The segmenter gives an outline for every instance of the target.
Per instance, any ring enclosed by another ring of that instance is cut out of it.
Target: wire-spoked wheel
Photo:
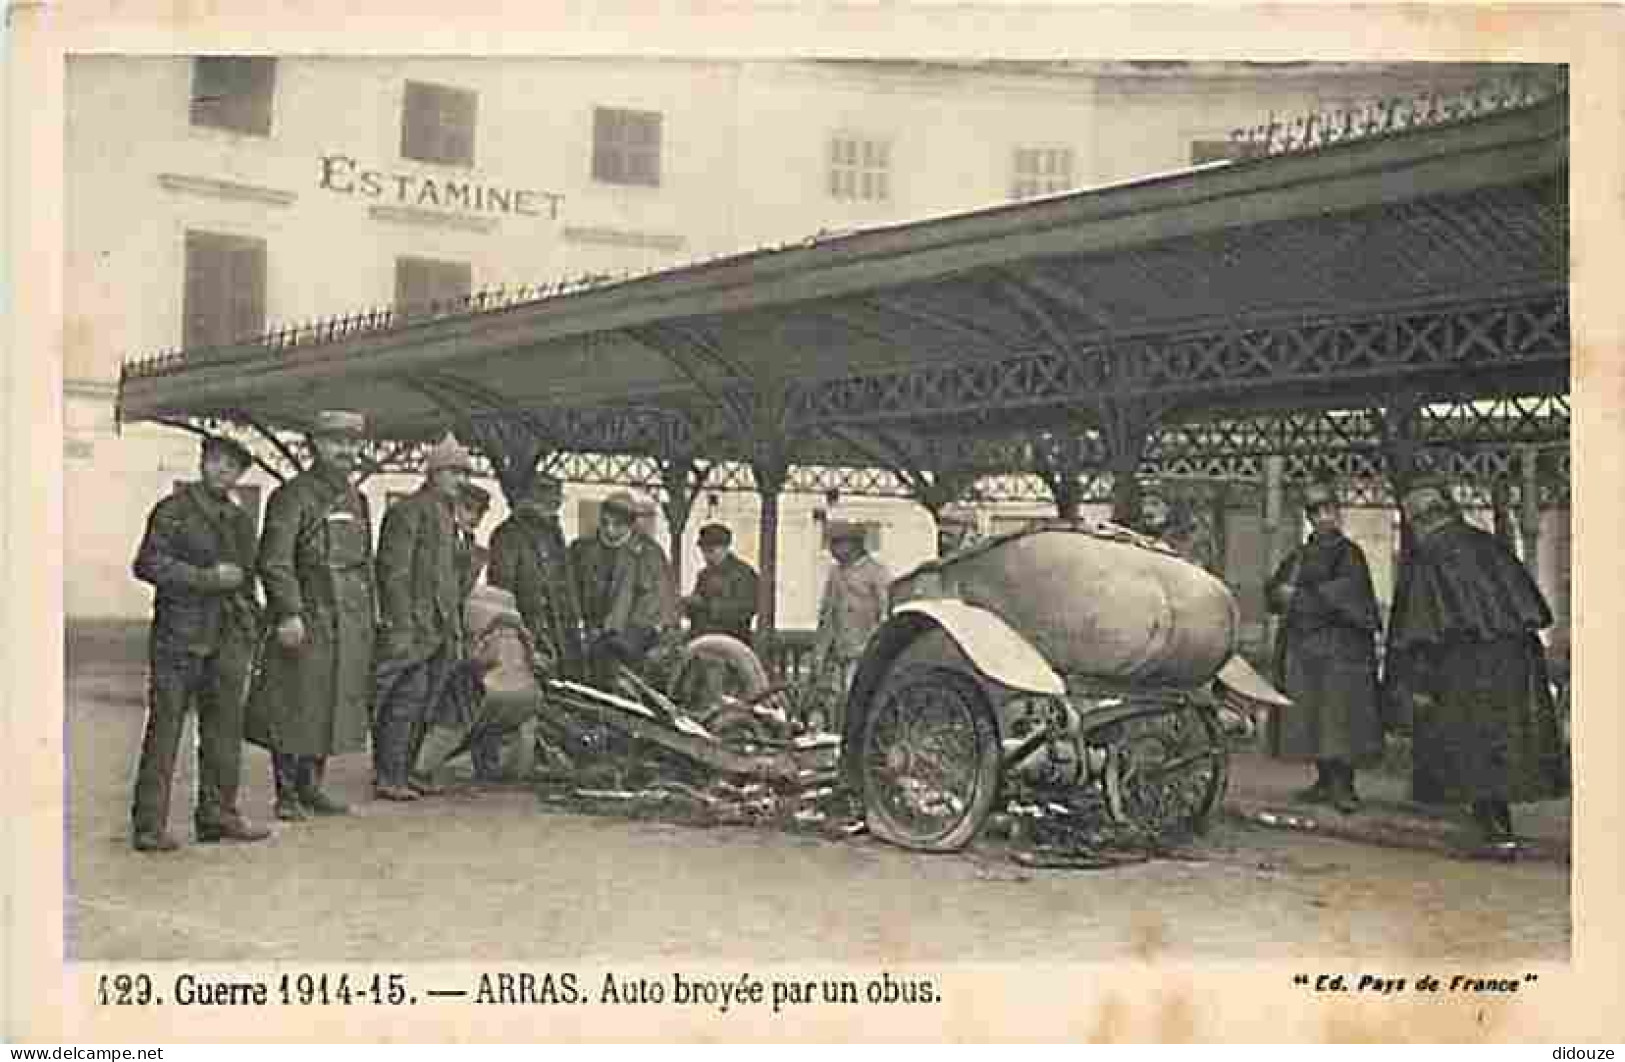
[[[888,680],[865,719],[862,732],[860,766],[869,828],[880,838],[910,849],[939,852],[956,850],[973,839],[997,799],[1001,748],[993,710],[974,681],[952,670],[940,667],[909,667]]]
[[[1226,789],[1228,778],[1228,751],[1214,713],[1200,704],[1189,702],[1158,707],[1123,718],[1090,735],[1091,742],[1107,746],[1104,780],[1107,807],[1112,819],[1149,843],[1158,844],[1204,832]]]

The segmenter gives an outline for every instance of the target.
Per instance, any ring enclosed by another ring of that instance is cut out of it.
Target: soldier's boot
[[[138,832],[133,835],[132,846],[136,851],[149,852],[167,852],[174,851],[180,848],[180,842],[167,832]]]
[[[301,803],[317,816],[340,816],[349,814],[349,806],[324,792],[321,788],[325,774],[326,757],[308,757],[301,760],[298,795]]]
[[[243,842],[254,842],[266,839],[272,835],[268,829],[252,824],[237,809],[237,789],[233,787],[211,787],[206,785],[201,788],[198,806],[194,820],[196,838],[201,843],[217,843],[223,840]]]
[[[435,795],[445,791],[441,775],[445,764],[462,746],[465,736],[462,730],[450,727],[432,726],[425,731],[414,770],[410,774],[410,788],[422,795]]]
[[[1331,801],[1333,807],[1342,814],[1352,814],[1361,810],[1361,803],[1354,786],[1355,773],[1353,765],[1346,761],[1335,761]]]
[[[298,758],[287,753],[273,752],[272,757],[273,772],[276,794],[275,814],[278,820],[292,822],[303,821],[309,818],[309,813],[300,800],[298,790]]]

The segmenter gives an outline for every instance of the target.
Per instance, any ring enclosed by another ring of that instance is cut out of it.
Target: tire
[[[1001,777],[1001,749],[994,711],[977,685],[967,677],[944,667],[909,666],[889,677],[863,722],[858,765],[869,828],[881,839],[916,851],[947,852],[960,849],[977,834],[996,801]]]
[[[1228,748],[1214,711],[1202,705],[1189,702],[1139,714],[1111,724],[1104,783],[1108,811],[1115,822],[1134,831],[1150,844],[1205,832],[1228,784]]]

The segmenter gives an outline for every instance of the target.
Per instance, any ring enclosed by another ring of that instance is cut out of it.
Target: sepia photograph
[[[98,974],[95,1003],[198,1007],[371,1003],[632,1006],[734,998],[663,963],[703,956],[765,1014],[842,1005],[967,1018],[941,969],[1119,962],[1301,965],[1276,991],[1373,999],[1427,992],[1504,1001],[1575,957],[1575,408],[1571,353],[1570,67],[1563,62],[1204,57],[858,53],[354,54],[328,50],[94,48],[61,57],[60,225],[61,961]],[[858,974],[755,979],[744,971],[835,967]],[[412,974],[417,964],[456,964],[462,976]]]

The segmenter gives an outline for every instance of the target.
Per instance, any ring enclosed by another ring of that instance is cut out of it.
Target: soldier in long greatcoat
[[[322,788],[327,758],[367,749],[376,617],[370,508],[352,481],[366,425],[359,413],[331,411],[318,414],[309,438],[315,457],[313,466],[277,489],[269,498],[257,561],[272,629],[251,715],[260,722],[261,740],[272,748],[278,818],[289,821],[348,812],[347,806]]]
[[[1426,476],[1408,484],[1402,499],[1407,535],[1391,612],[1385,667],[1385,702],[1394,709],[1393,723],[1413,730],[1413,798],[1422,803],[1469,805],[1482,839],[1494,851],[1516,850],[1510,805],[1554,798],[1567,793],[1571,779],[1560,739],[1540,631],[1553,623],[1550,608],[1527,569],[1500,539],[1463,521],[1444,480]]]
[[[154,617],[150,632],[150,700],[132,807],[133,846],[141,851],[169,851],[179,846],[166,830],[174,764],[185,714],[196,705],[199,742],[198,794],[194,817],[198,841],[261,841],[269,832],[248,822],[238,810],[244,697],[259,623],[253,571],[255,536],[252,520],[229,494],[251,462],[247,450],[231,440],[210,436],[202,443],[200,481],[187,484],[154,506],[133,564],[134,576],[156,587]]]
[[[1289,555],[1265,585],[1267,605],[1283,617],[1277,640],[1275,674],[1294,703],[1271,714],[1269,732],[1271,754],[1284,759],[1313,760],[1317,767],[1317,781],[1296,795],[1307,802],[1331,804],[1347,814],[1359,808],[1354,781],[1356,768],[1381,760],[1382,732],[1377,703],[1377,668],[1375,638],[1380,625],[1379,610],[1363,550],[1342,533],[1336,496],[1328,484],[1312,483],[1305,490],[1304,511],[1313,531],[1305,543]]]

